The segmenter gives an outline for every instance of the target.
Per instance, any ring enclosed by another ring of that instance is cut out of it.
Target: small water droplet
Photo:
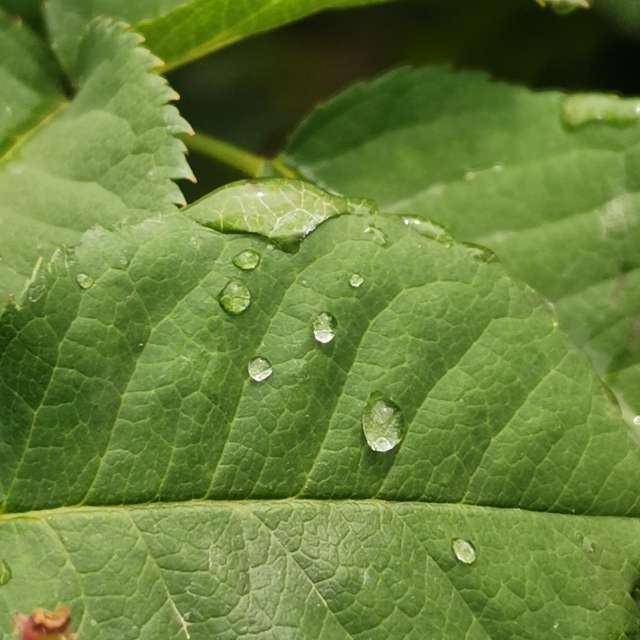
[[[559,622],[556,621],[553,625],[553,629],[556,630],[559,628]]]
[[[591,122],[601,122],[613,125],[631,125],[637,123],[640,118],[640,101],[636,98],[622,98],[618,95],[594,94],[576,94],[566,97],[562,105],[561,116],[564,123],[571,127],[578,127]]]
[[[588,537],[584,537],[582,541],[582,546],[583,550],[587,553],[594,553],[595,549],[595,545],[593,541],[589,538]]]
[[[370,235],[375,242],[381,246],[386,246],[388,243],[388,239],[386,235],[382,230],[377,227],[372,225],[368,225],[364,230],[365,233]]]
[[[260,254],[252,250],[245,250],[235,256],[232,261],[235,266],[241,270],[250,271],[255,269],[259,265],[261,258]]]
[[[636,415],[633,419],[633,424],[640,427],[640,415]]]
[[[402,219],[404,224],[419,234],[423,236],[449,246],[453,244],[453,239],[444,228],[428,219],[415,216],[409,216]]]
[[[12,576],[12,572],[10,567],[8,563],[4,560],[0,560],[0,586],[4,586],[11,580]]]
[[[357,273],[353,273],[350,277],[349,281],[349,285],[353,288],[357,288],[361,287],[364,282],[364,278],[359,274]]]
[[[396,404],[383,398],[378,394],[373,394],[366,405],[362,417],[362,429],[368,445],[374,452],[386,452],[395,448],[403,438],[404,432],[404,418],[400,409]]]
[[[452,549],[457,560],[465,564],[469,565],[474,563],[476,559],[476,550],[472,543],[464,539],[458,538],[452,540]]]
[[[489,263],[497,261],[497,257],[493,251],[487,247],[472,243],[464,242],[466,243],[461,243],[469,255],[474,259],[482,262]]]
[[[251,300],[251,295],[249,289],[240,281],[235,279],[231,279],[220,292],[218,296],[218,301],[223,310],[232,315],[238,315],[244,312],[250,306]]]
[[[76,281],[79,286],[83,289],[87,289],[91,288],[94,284],[94,280],[88,275],[84,273],[80,273],[76,275]]]
[[[578,9],[589,9],[591,5],[589,0],[536,0],[539,5],[543,7],[549,6],[557,15],[566,15]]]
[[[248,364],[248,372],[251,379],[255,382],[261,382],[267,379],[272,375],[273,371],[272,365],[268,359],[261,357],[255,357]]]
[[[316,341],[322,344],[330,343],[334,339],[336,332],[337,322],[334,316],[327,312],[322,312],[313,320],[313,334]]]

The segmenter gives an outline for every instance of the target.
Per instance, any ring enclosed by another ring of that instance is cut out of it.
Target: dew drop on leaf
[[[364,278],[359,274],[357,273],[353,273],[350,277],[349,281],[349,285],[353,288],[357,289],[357,288],[361,287],[364,282]]]
[[[84,273],[80,273],[76,275],[76,281],[79,286],[83,289],[87,289],[91,288],[94,284],[94,280],[88,275]]]
[[[476,550],[472,543],[462,538],[457,538],[452,541],[452,549],[457,560],[465,564],[469,565],[474,563],[476,559]]]
[[[563,122],[570,127],[578,127],[591,122],[601,122],[613,125],[631,125],[637,123],[640,119],[640,100],[633,98],[622,98],[616,95],[590,94],[573,94],[564,99],[561,113]]]
[[[362,414],[362,428],[368,446],[375,452],[386,452],[395,448],[402,440],[404,433],[404,418],[400,409],[396,404],[379,396],[375,393],[369,400]]]
[[[11,580],[12,576],[12,572],[10,567],[8,563],[4,560],[0,560],[0,586],[4,586]]]
[[[220,292],[218,296],[218,302],[224,311],[232,315],[238,315],[244,312],[249,306],[251,302],[251,295],[249,289],[240,281],[235,279],[231,279]]]
[[[633,419],[633,424],[640,427],[640,415],[636,415]]]
[[[363,231],[370,236],[375,242],[381,246],[386,246],[388,243],[388,239],[386,235],[382,230],[377,227],[372,225],[368,225]]]
[[[420,235],[444,244],[448,246],[453,244],[453,239],[450,235],[444,228],[428,219],[415,216],[410,216],[408,217],[403,217],[402,222],[408,227]]]
[[[232,261],[235,266],[241,270],[250,271],[255,269],[259,265],[261,258],[260,254],[252,250],[245,250],[235,256]]]
[[[312,325],[314,338],[318,342],[322,344],[330,343],[335,337],[337,325],[337,321],[333,315],[327,312],[321,312],[314,320]]]
[[[261,357],[255,357],[248,364],[248,372],[251,379],[255,382],[261,382],[267,379],[272,375],[273,371],[272,365],[268,359]]]
[[[497,261],[497,257],[493,251],[487,247],[486,247],[472,243],[464,242],[466,243],[461,243],[470,257],[481,262],[489,263]]]

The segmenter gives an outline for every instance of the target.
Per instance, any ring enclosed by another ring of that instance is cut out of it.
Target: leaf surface
[[[457,238],[487,245],[497,253],[511,273],[529,283],[554,303],[562,323],[577,343],[588,351],[598,371],[609,380],[633,414],[640,414],[640,129],[633,121],[590,121],[577,128],[562,122],[563,94],[551,92],[538,93],[492,81],[480,73],[454,73],[442,68],[428,68],[420,70],[401,70],[349,90],[309,117],[294,135],[283,158],[306,178],[340,192],[373,197],[386,212],[413,212],[427,215],[448,227]],[[582,103],[593,118],[605,116],[588,102]],[[620,106],[614,99],[612,112]]]
[[[547,303],[475,248],[427,237],[397,217],[356,209],[308,185],[277,180],[236,185],[237,214],[227,208],[225,218],[242,219],[262,190],[266,219],[285,218],[305,202],[304,222],[333,207],[346,214],[329,217],[288,254],[257,234],[222,233],[202,225],[218,221],[220,191],[181,214],[152,218],[114,232],[90,231],[74,252],[60,252],[38,272],[21,308],[8,307],[0,320],[0,488],[5,514],[0,517],[0,554],[13,576],[0,590],[0,614],[63,602],[73,605],[74,628],[95,638],[315,637],[320,638],[565,638],[618,637],[637,628],[637,608],[630,594],[640,565],[638,538],[640,452],[635,438],[585,358],[559,329]],[[382,455],[367,448],[360,423],[371,395],[380,394],[401,409],[407,433],[397,448]],[[236,317],[222,310],[218,295],[231,279],[240,280],[252,294],[249,308]],[[336,339],[325,345],[313,339],[312,320],[325,311],[337,319]],[[274,374],[259,384],[248,379],[247,363],[257,355],[270,360]],[[469,565],[455,559],[452,539],[471,541],[478,557]],[[240,271],[232,259],[249,248],[262,256],[255,271]],[[349,284],[354,272],[364,279],[357,289]]]
[[[147,46],[165,62],[165,68],[173,68],[224,47],[246,37],[270,30],[323,10],[347,8],[382,3],[390,0],[247,0],[240,2],[236,0],[139,0],[135,3],[125,0],[99,0],[89,3],[79,0],[51,0],[46,7],[46,14],[55,47],[64,65],[71,65],[76,57],[79,37],[87,23],[96,16],[108,16],[131,23],[145,37]]]
[[[4,305],[9,295],[19,296],[39,257],[47,260],[55,249],[63,244],[75,244],[84,232],[93,225],[113,226],[126,220],[135,221],[157,212],[174,210],[183,198],[171,178],[188,177],[190,173],[183,156],[183,146],[173,135],[188,128],[175,109],[166,104],[174,96],[163,79],[153,73],[154,58],[138,46],[138,36],[106,21],[98,21],[90,27],[82,44],[81,63],[73,69],[71,79],[78,91],[70,102],[64,96],[53,63],[43,45],[18,22],[0,17],[0,47],[3,85],[11,90],[3,92],[3,111],[9,116],[0,120],[0,218],[4,227],[0,243],[0,304]]]

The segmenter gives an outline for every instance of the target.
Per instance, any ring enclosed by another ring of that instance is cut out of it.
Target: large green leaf
[[[11,611],[69,603],[82,636],[97,638],[484,638],[617,638],[636,632],[638,615],[631,593],[640,569],[640,447],[587,361],[560,329],[547,304],[526,286],[511,280],[491,255],[473,246],[455,244],[429,222],[377,215],[371,207],[323,194],[312,186],[275,180],[230,186],[186,210],[198,223],[180,214],[153,218],[115,232],[90,231],[74,252],[62,252],[38,272],[19,309],[10,305],[0,319],[0,488],[5,514],[0,517],[0,553],[6,584],[0,588],[0,619],[7,625]],[[376,454],[366,446],[360,421],[374,396],[401,410],[406,434],[394,451]],[[220,295],[230,281],[250,291],[251,305],[236,316],[222,309]],[[335,340],[324,344],[314,340],[313,321],[323,312],[337,319]],[[247,364],[258,355],[271,361],[273,374],[259,383],[249,379]],[[476,557],[469,565],[455,558],[451,543],[459,538],[474,544]],[[307,235],[294,253],[279,250],[257,232],[268,232],[274,241]],[[260,265],[252,271],[236,268],[233,259],[246,250],[260,254]],[[261,207],[260,229],[252,214]],[[235,231],[223,234],[204,225]]]
[[[283,158],[308,179],[345,193],[364,194],[376,199],[385,211],[424,213],[446,225],[457,238],[483,243],[493,248],[513,274],[529,283],[555,303],[561,322],[579,344],[588,350],[598,370],[607,377],[634,413],[640,413],[640,131],[634,106],[614,99],[584,100],[582,116],[604,119],[571,127],[561,120],[564,96],[556,92],[537,93],[491,81],[480,73],[453,73],[441,68],[396,71],[372,83],[357,85],[317,111],[297,130]],[[618,120],[632,106],[632,119]],[[613,121],[607,121],[607,108],[612,112]]]
[[[174,95],[162,78],[151,72],[155,60],[148,52],[137,47],[138,36],[104,20],[92,23],[81,45],[81,56],[71,75],[78,92],[70,103],[63,95],[55,69],[44,46],[18,22],[0,15],[0,77],[4,88],[0,108],[8,117],[0,119],[0,216],[3,231],[0,238],[0,307],[4,305],[8,296],[20,294],[39,257],[48,259],[55,248],[63,244],[75,244],[83,232],[97,223],[108,227],[126,220],[136,221],[154,213],[176,209],[174,204],[183,202],[181,193],[171,179],[190,176],[183,154],[183,145],[174,136],[188,128],[175,109],[166,104]]]
[[[50,0],[46,7],[46,15],[54,46],[64,65],[72,65],[77,56],[79,40],[85,26],[96,16],[110,16],[135,25],[135,29],[145,36],[147,46],[163,60],[166,68],[172,68],[221,48],[249,36],[269,30],[323,10],[344,8],[383,3],[390,0],[161,0],[100,0],[89,2],[82,0]]]

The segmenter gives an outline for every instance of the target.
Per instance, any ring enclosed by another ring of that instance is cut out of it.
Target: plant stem
[[[263,174],[265,166],[269,161],[265,158],[251,153],[224,141],[204,134],[195,134],[195,135],[182,137],[182,139],[190,150],[208,157],[239,170],[250,177],[257,177]]]

